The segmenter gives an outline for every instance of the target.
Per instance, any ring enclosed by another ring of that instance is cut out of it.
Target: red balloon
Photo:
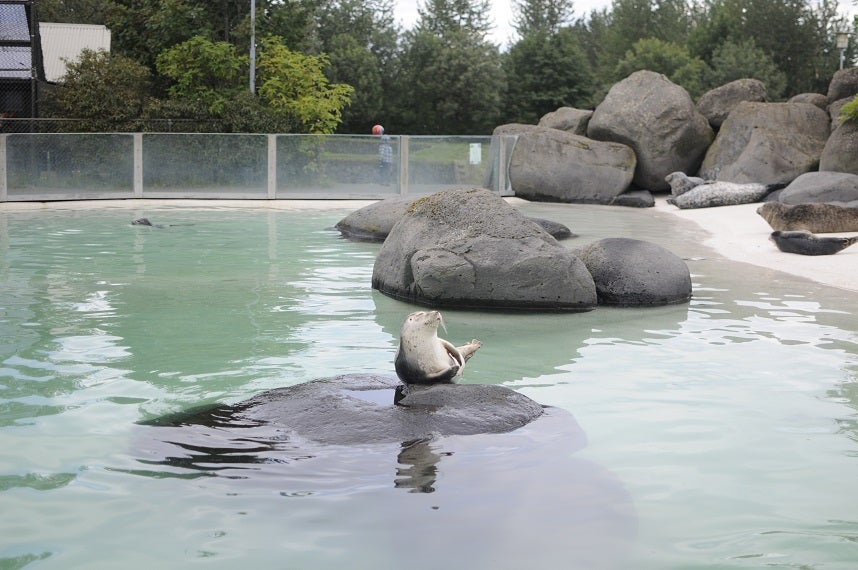
[[[384,132],[384,127],[380,125],[376,125],[372,127],[372,134],[375,135],[382,135]]]

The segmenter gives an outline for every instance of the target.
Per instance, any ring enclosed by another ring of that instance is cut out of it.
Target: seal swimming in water
[[[828,203],[810,203],[791,205],[775,202],[768,202],[759,207],[756,212],[769,223],[773,230],[790,231],[797,231],[801,230],[817,233],[829,233],[858,231],[858,208],[850,207]]]
[[[400,342],[395,358],[395,369],[398,377],[407,384],[451,383],[461,374],[466,363],[481,346],[481,342],[475,339],[465,345],[458,347],[437,336],[438,325],[444,326],[441,313],[437,311],[419,311],[410,314],[403,322],[400,329]]]
[[[829,255],[834,254],[857,242],[858,236],[850,237],[819,237],[807,231],[773,231],[769,238],[773,241],[780,251],[804,255]]]

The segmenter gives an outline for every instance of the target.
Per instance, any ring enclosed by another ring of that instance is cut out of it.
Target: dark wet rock
[[[402,384],[396,377],[374,374],[348,374],[266,391],[237,404],[212,407],[199,411],[163,418],[149,423],[155,425],[185,425],[221,423],[234,426],[263,425],[280,432],[280,440],[303,440],[326,444],[345,445],[391,442],[402,442],[439,435],[471,435],[509,432],[525,425],[542,415],[544,410],[540,404],[511,389],[496,385],[458,384],[442,384],[419,386]]]
[[[829,85],[827,96],[829,101],[833,102],[838,100],[855,96],[858,92],[858,67],[850,67],[838,71],[833,75]]]
[[[550,112],[544,115],[538,122],[538,126],[562,130],[577,135],[586,137],[588,124],[593,112],[589,110],[582,110],[570,107],[561,107],[554,111]]]
[[[834,172],[811,172],[799,176],[782,191],[779,196],[779,202],[786,204],[822,203],[837,203],[843,205],[858,206],[858,174]]]
[[[711,90],[701,96],[697,103],[697,109],[709,122],[712,127],[720,127],[729,114],[739,103],[744,101],[763,102],[767,101],[767,91],[763,82],[756,79],[747,78],[736,80]]]
[[[654,199],[652,193],[647,190],[632,190],[619,195],[611,203],[611,205],[629,207],[646,208],[654,206]]]
[[[829,121],[825,112],[813,105],[802,103],[758,103],[744,102],[737,105],[723,124],[714,142],[708,150],[701,166],[699,175],[704,178],[741,183],[787,184],[803,173],[816,169],[821,154],[829,134]]]
[[[385,199],[356,210],[338,222],[335,227],[344,237],[359,241],[383,242],[386,238],[397,221],[404,216],[409,206],[420,198],[413,196],[399,196]],[[530,218],[557,239],[565,239],[576,236],[568,227],[558,222],[540,218]]]
[[[410,302],[435,307],[572,310],[591,310],[596,304],[595,286],[583,263],[534,222],[521,214],[501,198],[484,189],[474,188],[457,188],[442,191],[414,202],[393,228],[378,253],[373,270],[372,287],[387,295]]]
[[[629,147],[618,143],[596,141],[556,129],[531,125],[510,124],[497,127],[493,135],[517,135],[518,137],[509,165],[509,179],[516,196],[530,200],[575,203],[588,203],[609,204],[613,198],[625,191],[630,185],[635,168],[635,155]]]
[[[599,304],[625,306],[651,306],[684,303],[691,299],[692,287],[689,269],[683,260],[671,252],[653,243],[629,238],[606,238],[593,243],[576,251],[592,275],[597,289]]]
[[[858,175],[858,120],[851,120],[840,123],[829,137],[822,152],[820,159],[819,170],[849,173]]]
[[[652,191],[669,189],[664,177],[674,171],[695,172],[714,135],[706,118],[698,112],[695,104],[686,90],[670,81],[663,75],[649,71],[638,71],[613,86],[603,101],[596,109],[589,123],[588,136],[594,140],[610,141],[627,145],[633,149],[637,159],[634,180],[635,186]]]
[[[788,103],[805,103],[814,105],[825,111],[829,104],[829,100],[827,96],[819,93],[802,93],[794,96],[787,100]]]

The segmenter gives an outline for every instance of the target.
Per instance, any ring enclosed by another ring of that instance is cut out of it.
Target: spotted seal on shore
[[[775,190],[782,188],[783,184],[739,183],[720,181],[706,181],[677,196],[672,196],[666,201],[682,209],[687,209],[713,207],[743,204],[757,202]]]
[[[774,242],[780,251],[804,255],[832,255],[858,242],[858,236],[850,237],[820,237],[806,231],[773,231],[770,236],[770,240]]]
[[[811,203],[791,205],[775,202],[768,202],[759,207],[756,212],[769,223],[773,230],[790,231],[798,231],[802,230],[817,233],[830,233],[858,231],[858,208],[826,203]]]
[[[400,342],[395,358],[395,369],[398,377],[407,384],[451,383],[461,374],[466,363],[481,346],[481,342],[475,339],[465,345],[458,347],[437,336],[437,328],[444,325],[441,313],[437,311],[419,311],[410,314],[403,322],[400,329]]]
[[[677,171],[669,174],[665,177],[665,181],[670,185],[672,197],[679,196],[707,181],[699,177],[690,177],[681,171]]]

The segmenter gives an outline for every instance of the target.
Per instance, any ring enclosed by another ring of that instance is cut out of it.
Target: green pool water
[[[515,568],[719,569],[761,567],[855,569],[858,558],[858,296],[784,274],[727,261],[702,245],[704,236],[694,225],[649,211],[593,206],[529,204],[524,213],[565,223],[580,237],[564,242],[570,249],[602,237],[635,237],[661,244],[687,260],[695,287],[691,304],[645,309],[600,308],[581,314],[521,314],[446,310],[447,338],[456,343],[479,337],[484,346],[469,363],[462,382],[505,384],[552,408],[549,416],[513,434],[441,438],[410,444],[304,448],[292,443],[262,448],[252,428],[225,448],[214,444],[229,435],[217,427],[193,433],[184,449],[221,450],[196,464],[162,461],[174,437],[186,437],[181,427],[155,432],[140,423],[202,405],[238,402],[266,389],[352,372],[392,373],[399,323],[413,307],[370,290],[376,244],[349,242],[330,228],[349,211],[232,209],[212,203],[207,208],[151,207],[0,212],[0,569],[39,568]],[[142,215],[165,227],[131,226]]]

